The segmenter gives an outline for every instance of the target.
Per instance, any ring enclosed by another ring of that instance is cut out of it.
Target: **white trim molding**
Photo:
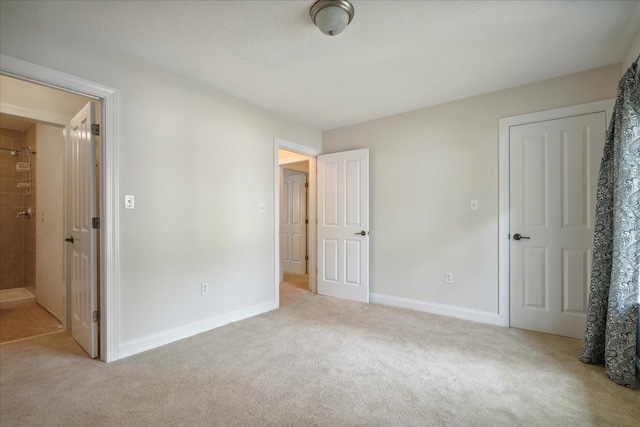
[[[538,112],[503,118],[499,119],[499,143],[498,147],[499,163],[499,209],[498,214],[499,218],[498,233],[498,298],[499,324],[506,327],[510,326],[509,313],[509,285],[510,266],[509,255],[510,210],[509,193],[509,136],[511,127],[533,123],[570,117],[601,112],[605,112],[605,129],[607,129],[612,113],[615,100],[610,99],[591,103]]]
[[[488,312],[460,307],[428,302],[400,297],[371,293],[370,296],[370,302],[378,304],[386,305],[414,310],[434,314],[457,318],[465,320],[494,325],[500,325],[500,321],[498,313]]]
[[[203,333],[230,323],[239,321],[271,311],[278,308],[278,301],[272,300],[253,306],[199,321],[177,328],[140,338],[121,344],[119,351],[120,358],[128,357],[152,349],[202,333]]]
[[[274,139],[274,143],[277,148],[302,154],[306,156],[315,157],[318,155],[322,154],[322,150],[317,149],[303,145],[292,142],[281,138],[275,137]]]
[[[118,121],[118,93],[115,89],[71,75],[5,55],[0,53],[0,74],[96,99],[102,102],[102,130],[101,159],[102,159],[100,200],[101,204],[101,238],[100,309],[101,313],[100,340],[100,359],[106,362],[116,361],[120,356],[118,351],[119,313],[119,243],[118,150],[119,144]]]
[[[61,127],[65,127],[69,125],[71,119],[72,118],[56,114],[6,103],[0,103],[0,113],[16,117],[25,118],[34,121],[56,125]]]

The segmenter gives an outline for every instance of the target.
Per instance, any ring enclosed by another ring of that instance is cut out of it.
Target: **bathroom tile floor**
[[[0,309],[0,344],[11,341],[58,331],[62,331],[62,326],[60,322],[43,308],[35,302],[10,308],[4,308]]]

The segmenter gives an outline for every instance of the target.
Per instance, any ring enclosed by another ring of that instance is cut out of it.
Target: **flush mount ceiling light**
[[[346,0],[319,0],[310,8],[310,16],[315,25],[326,35],[333,36],[341,33],[353,19],[354,13],[354,7]]]

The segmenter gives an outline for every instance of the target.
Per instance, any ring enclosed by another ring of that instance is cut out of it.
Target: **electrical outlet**
[[[201,295],[205,295],[209,293],[209,283],[202,283],[201,286]]]
[[[453,274],[450,272],[446,272],[445,275],[445,283],[450,284],[454,283],[453,282]]]

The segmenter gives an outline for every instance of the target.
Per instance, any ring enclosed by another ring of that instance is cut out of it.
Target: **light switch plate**
[[[478,211],[478,200],[471,200],[470,205],[470,210],[473,211]]]
[[[257,205],[257,209],[258,213],[265,213],[266,211],[266,205],[263,203],[258,203]]]
[[[124,204],[125,202],[125,209],[134,209],[134,204],[135,206],[134,200],[134,196],[132,195],[125,195]]]

